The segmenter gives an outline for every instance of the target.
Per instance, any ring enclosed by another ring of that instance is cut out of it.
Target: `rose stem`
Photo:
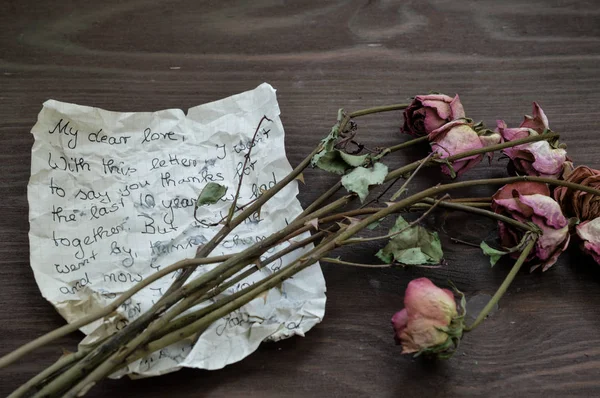
[[[65,363],[66,356],[62,358],[53,365],[45,370],[13,393],[9,398],[15,398],[20,397],[29,389],[45,379],[57,370],[65,368],[73,362],[82,358],[92,349],[90,348],[85,348],[75,353],[69,355],[70,361]],[[302,241],[294,242],[287,247],[262,261],[261,262],[261,268],[283,256],[293,251],[325,236],[327,232],[323,231],[310,236]],[[223,284],[218,286],[218,289],[211,291],[209,295],[205,296],[203,299],[214,297],[259,269],[256,265],[250,269]],[[187,315],[174,321],[158,334],[159,338],[170,331],[175,330],[192,321],[199,317],[198,312],[207,310],[210,306],[203,309]]]
[[[239,271],[249,263],[253,258],[267,250],[272,245],[278,242],[299,227],[303,226],[308,219],[303,219],[296,221],[249,248],[235,255],[215,268],[198,277],[163,300],[163,305],[153,311],[152,309],[143,314],[89,354],[77,365],[62,374],[40,392],[38,396],[45,396],[54,393],[66,383],[83,376],[89,370],[96,368],[104,359],[116,350],[123,352],[122,344],[127,343],[134,346],[148,339],[156,330],[161,328],[172,318],[188,308],[194,302],[215,285],[211,281],[226,271],[235,269]],[[316,211],[314,215],[318,217],[348,203],[352,195],[348,195]],[[143,331],[158,315],[177,302],[184,297],[182,301],[174,306],[172,310],[165,314],[153,324]],[[131,341],[127,342],[130,337],[134,337],[138,332],[142,332]]]
[[[486,317],[492,309],[498,302],[504,294],[512,282],[534,246],[536,242],[536,239],[531,239],[523,250],[507,276],[494,295],[479,314],[475,320],[471,325],[464,328],[464,332],[469,332],[476,328]]]
[[[214,257],[185,259],[177,262],[156,272],[132,287],[121,295],[108,305],[72,323],[67,324],[32,341],[20,347],[8,354],[0,358],[0,369],[12,363],[28,353],[58,338],[78,330],[79,328],[108,315],[119,308],[125,301],[145,287],[159,279],[173,272],[187,267],[222,262],[232,257],[233,255],[215,256]]]
[[[532,140],[531,138],[536,138],[534,137],[528,137],[529,139],[514,141],[511,143],[506,143],[511,145],[501,144],[499,144],[503,147],[505,147],[513,145],[518,145],[524,142],[525,141],[532,142],[530,141],[535,141],[534,139]],[[490,151],[496,149],[501,149],[500,146],[494,146],[490,147],[484,148],[484,151]],[[465,156],[469,156],[473,154],[469,153],[463,153],[456,156],[454,157],[459,158]],[[543,138],[550,138],[549,135],[545,135],[547,136]],[[543,182],[548,182],[546,181],[540,181]],[[406,167],[402,169],[406,169]]]
[[[200,320],[184,328],[185,332],[174,332],[162,338],[161,341],[171,344],[194,333],[232,311],[252,300],[258,295],[280,283],[284,280],[317,261],[329,251],[343,244],[343,242],[373,222],[408,206],[429,196],[437,195],[453,189],[488,184],[505,184],[520,181],[535,181],[567,186],[573,188],[600,195],[600,191],[577,184],[546,178],[538,177],[521,176],[493,179],[473,180],[436,186],[422,191],[393,204],[362,220],[358,223],[335,235],[333,240],[329,239],[287,267],[274,273],[260,282],[240,291],[248,293],[226,304]],[[140,345],[145,343],[144,334],[151,335],[154,331],[150,328],[120,349],[106,361],[97,367],[67,393],[66,397],[74,397],[85,388],[111,373],[116,366],[121,366],[124,359]],[[70,376],[57,379],[45,388],[42,392],[59,391],[66,385],[64,383],[72,384],[74,380]],[[68,371],[75,370],[75,375],[81,368],[80,363]],[[40,396],[44,396],[41,391]]]
[[[492,197],[473,197],[471,198],[454,198],[449,200],[449,202],[483,202],[487,204],[488,204],[492,201]]]
[[[348,239],[341,243],[344,245],[367,242],[392,238],[400,234],[413,227],[419,223],[429,215],[435,208],[445,197],[438,200],[428,209],[420,216],[415,220],[410,223],[405,227],[395,232],[380,236],[361,238],[354,238]]]
[[[474,155],[495,151],[522,144],[551,139],[560,137],[558,133],[549,133],[541,135],[531,136],[521,139],[507,142],[486,147],[457,154],[445,159],[450,162]],[[400,178],[407,173],[415,170],[423,164],[427,166],[431,166],[435,164],[431,159],[425,162],[421,159],[392,171],[386,177],[384,182]],[[342,186],[340,181],[339,181],[308,207],[301,215],[304,216],[320,206],[329,198],[339,190]],[[400,145],[409,144],[413,144],[418,142],[426,136],[421,138],[409,141]]]
[[[474,202],[455,202],[457,203],[465,205],[469,207],[476,208],[484,208],[482,209],[490,208],[491,204],[490,203]],[[411,206],[410,210],[416,209],[414,210],[420,210],[430,208],[431,204],[420,202],[422,203],[417,203]],[[446,203],[456,203],[449,200],[447,200]]]
[[[7,398],[19,398],[24,396],[31,389],[37,385],[44,382],[47,379],[53,376],[57,373],[67,368],[77,361],[84,357],[90,350],[82,348],[77,352],[62,356],[53,364],[32,378],[22,385],[16,390],[11,393]]]

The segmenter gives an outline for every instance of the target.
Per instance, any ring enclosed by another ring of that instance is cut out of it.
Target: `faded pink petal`
[[[410,282],[405,293],[405,306],[410,318],[415,314],[427,315],[425,316],[438,322],[440,326],[446,325],[456,313],[456,305],[453,294],[447,290],[441,289],[436,286],[427,278],[419,278]]]
[[[584,241],[583,247],[585,252],[591,255],[598,264],[600,264],[600,217],[599,217],[592,220],[583,222],[576,227],[576,234]]]
[[[537,216],[543,217],[548,225],[554,228],[563,228],[568,224],[568,220],[564,216],[558,203],[548,196],[537,194],[531,195],[520,195],[519,200],[524,204],[530,207]]]
[[[430,133],[429,137],[433,151],[438,154],[441,158],[445,158],[466,152],[471,150],[483,148],[483,145],[477,132],[464,120],[457,120],[446,124]],[[479,154],[463,158],[453,163],[454,170],[459,174],[473,167],[483,159],[483,154]],[[447,167],[442,167],[443,172],[450,174]]]
[[[400,335],[400,338],[402,346],[402,353],[406,354],[418,352],[422,349],[432,347],[443,343],[448,339],[448,335],[444,332],[438,329],[438,325],[430,319],[426,318],[415,318],[410,320],[408,326],[404,329]]]
[[[555,264],[559,257],[567,248],[570,241],[570,236],[568,232],[568,227],[564,227],[567,229],[566,237],[562,243],[558,244],[554,251],[550,255],[546,260],[539,264],[537,264],[531,267],[530,272],[532,272],[540,266],[542,266],[542,272],[547,271],[551,266]],[[539,259],[540,253],[538,249],[540,243],[539,240],[536,244],[536,255]]]
[[[500,144],[498,143],[502,142],[502,138],[500,134],[496,133],[491,133],[493,134],[489,134],[479,135],[479,138],[484,148],[492,145]]]
[[[464,110],[457,95],[453,98],[442,94],[436,94],[434,95],[419,95],[415,97],[413,101],[404,111],[404,123],[401,131],[417,137],[425,135],[451,121],[465,117]]]
[[[536,182],[522,181],[518,182],[507,184],[502,187],[494,194],[493,199],[503,199],[516,197],[515,196],[514,192],[521,195],[528,195],[539,194],[547,196],[551,195],[550,194],[550,190],[547,184]]]
[[[395,333],[395,339],[397,344],[401,344],[400,337],[402,331],[406,328],[408,321],[408,314],[406,309],[402,309],[400,312],[395,313],[391,320]]]
[[[549,125],[548,120],[544,112],[537,102],[533,102],[533,116],[526,115],[523,122],[521,123],[520,127],[530,128],[541,134],[545,130],[549,129]]]
[[[542,234],[536,242],[534,251],[528,256],[527,261],[537,260],[538,264],[532,267],[532,271],[542,265],[544,271],[553,265],[557,260],[559,256],[566,248],[570,239],[568,221],[564,216],[558,203],[549,196],[549,187],[545,184],[530,182],[519,182],[512,184],[508,184],[501,188],[492,198],[492,210],[497,213],[503,214],[521,222],[532,222],[541,229]],[[523,231],[499,221],[499,234],[504,247],[513,247],[523,238]],[[516,257],[519,253],[513,253],[512,257]]]
[[[450,103],[450,107],[452,114],[453,119],[456,119],[465,118],[466,116],[463,106],[459,98],[460,97],[457,93]]]
[[[509,148],[504,149],[503,152],[512,160],[519,171],[525,172],[528,175],[533,175],[547,177],[558,177],[562,172],[564,163],[566,162],[566,151],[561,148],[552,148],[547,141],[539,141],[531,143],[524,144]]]
[[[501,120],[497,120],[497,129],[505,141],[511,141],[524,138],[536,133],[535,132],[526,128],[508,128],[505,122]]]
[[[534,156],[535,160],[532,165],[538,172],[540,176],[557,177],[561,174],[563,165],[566,161],[566,150],[561,148],[551,148],[550,144],[546,141],[539,141],[524,145],[528,146],[527,150]]]
[[[419,278],[410,282],[406,290],[404,301],[405,308],[394,315],[392,321],[395,333],[395,339],[402,344],[402,353],[413,353],[429,347],[444,343],[448,338],[448,334],[441,330],[449,325],[454,317],[458,316],[456,303],[453,293],[446,289],[442,289],[436,286],[428,278]]]
[[[425,114],[424,123],[425,131],[431,131],[436,129],[445,123],[446,117],[440,117],[438,112],[434,109],[428,108],[424,108]]]

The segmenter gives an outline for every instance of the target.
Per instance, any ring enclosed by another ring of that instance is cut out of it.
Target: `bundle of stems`
[[[393,234],[367,238],[355,237],[363,229],[391,214],[418,210],[426,212],[410,225],[414,225],[437,207],[469,212],[499,220],[531,233],[532,238],[524,247],[520,256],[498,291],[467,330],[474,328],[480,323],[506,290],[532,248],[539,231],[533,226],[493,212],[489,210],[490,198],[474,198],[452,199],[447,194],[459,188],[483,185],[499,185],[520,181],[534,181],[564,186],[595,194],[600,192],[592,188],[549,178],[522,176],[464,181],[434,186],[400,199],[413,177],[422,167],[439,165],[439,159],[432,155],[393,170],[386,175],[384,183],[390,184],[384,193],[401,178],[407,178],[393,200],[380,204],[381,195],[360,208],[347,209],[357,196],[352,192],[334,200],[330,199],[342,186],[340,181],[333,185],[284,228],[241,252],[229,255],[210,257],[211,253],[229,234],[288,184],[293,183],[310,164],[312,157],[324,148],[322,141],[292,172],[252,202],[243,206],[237,205],[243,174],[240,179],[234,201],[218,232],[209,242],[198,248],[196,257],[182,260],[158,271],[122,294],[106,307],[90,314],[79,320],[52,331],[0,358],[0,368],[6,367],[32,351],[99,319],[109,316],[136,293],[169,274],[180,271],[172,285],[155,305],[119,331],[92,345],[82,346],[75,352],[65,355],[12,393],[9,397],[73,397],[82,396],[97,383],[132,362],[185,339],[193,341],[214,322],[248,303],[302,270],[319,261],[354,266],[387,267],[391,264],[361,264],[329,257],[328,253],[336,248],[347,245],[357,245],[368,241],[389,239]],[[221,294],[262,268],[285,255],[309,245],[309,250],[295,260],[261,280],[232,294]],[[445,159],[449,162],[526,143],[557,138],[559,134],[549,133],[516,140],[462,153]],[[349,131],[352,120],[364,115],[403,109],[407,105],[400,104],[361,110],[347,114],[340,113],[338,124],[340,133]],[[404,148],[427,142],[427,137],[415,139],[378,151],[378,156],[383,157]],[[191,281],[190,276],[200,265],[219,264]],[[289,245],[265,258],[266,252],[285,242]],[[250,161],[252,144],[246,156],[246,162]],[[312,232],[309,237],[302,237],[304,232]]]

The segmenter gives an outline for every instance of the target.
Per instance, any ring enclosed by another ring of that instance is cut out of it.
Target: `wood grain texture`
[[[535,99],[544,107],[553,129],[562,133],[572,159],[600,169],[598,133],[600,93],[600,3],[596,1],[537,0],[395,1],[160,1],[156,0],[56,1],[5,0],[0,6],[0,256],[0,352],[5,353],[65,322],[40,295],[29,266],[27,182],[30,170],[31,130],[43,101],[49,98],[121,111],[142,111],[189,107],[253,88],[265,80],[277,88],[289,160],[296,165],[328,130],[339,106],[352,109],[405,101],[411,95],[433,90],[460,95],[468,115],[493,126],[497,117],[516,125]],[[496,314],[462,342],[458,355],[446,362],[430,363],[399,355],[399,348],[393,345],[389,319],[402,305],[404,288],[410,279],[424,274],[440,284],[451,278],[466,294],[492,293],[507,271],[507,262],[492,269],[478,249],[450,243],[449,236],[474,241],[493,234],[494,223],[460,214],[438,213],[431,223],[441,232],[449,265],[437,270],[407,269],[365,270],[323,265],[329,289],[326,319],[305,337],[266,345],[241,362],[214,372],[187,370],[153,379],[107,381],[90,392],[89,397],[244,397],[315,396],[319,397],[476,396],[598,396],[600,392],[600,268],[573,248],[546,274],[520,274]],[[58,357],[61,347],[73,349],[81,335],[72,335],[34,353],[28,359],[0,371],[0,396],[7,394]],[[399,113],[361,119],[362,139],[366,145],[387,145],[407,139],[399,134]],[[305,206],[335,179],[313,169],[305,174],[309,185],[301,189],[300,200]],[[470,170],[466,178],[504,175],[504,160]],[[356,261],[371,262],[377,245],[340,252]],[[414,149],[393,156],[388,163],[392,167],[420,157],[425,149]],[[435,182],[439,173],[427,169],[413,189]],[[469,191],[469,195],[492,192],[482,188]]]

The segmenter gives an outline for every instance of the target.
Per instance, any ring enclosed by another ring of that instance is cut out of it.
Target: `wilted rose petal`
[[[562,148],[555,148],[547,141],[538,141],[504,149],[503,153],[509,157],[515,170],[520,173],[528,175],[557,178],[562,175],[565,163],[568,161],[566,150]],[[525,119],[518,128],[508,128],[504,121],[497,121],[497,130],[502,136],[505,141],[512,141],[540,134],[549,129],[548,120],[540,106],[534,102],[533,116],[525,116]]]
[[[567,247],[570,239],[568,221],[562,212],[559,204],[549,196],[549,189],[546,184],[530,182],[517,182],[519,183],[508,184],[501,188],[492,198],[492,210],[497,213],[506,215],[521,222],[531,222],[541,229],[542,234],[536,242],[534,251],[528,257],[527,261],[536,261],[539,263],[532,267],[532,271],[541,265],[544,272],[557,261],[558,257]],[[499,233],[503,247],[510,248],[518,245],[523,237],[523,231],[499,221]],[[511,255],[516,258],[520,253],[512,253]]]
[[[406,290],[404,300],[405,308],[394,315],[392,321],[395,333],[395,340],[402,345],[402,353],[413,353],[443,345],[451,338],[444,330],[450,328],[453,321],[458,317],[457,306],[453,293],[446,289],[441,289],[436,286],[427,278],[419,278],[410,282]]]
[[[544,112],[537,102],[533,102],[533,116],[525,115],[524,120],[519,127],[524,128],[528,128],[533,130],[540,134],[549,129],[549,125],[548,120]]]
[[[582,239],[584,251],[588,254],[592,256],[597,263],[600,264],[600,217],[599,217],[592,220],[583,222],[576,227],[576,231],[578,236]]]
[[[474,130],[472,123],[465,119],[450,122],[433,131],[429,135],[429,141],[434,152],[442,159],[466,152],[479,149],[499,143],[502,140],[499,134],[489,131],[480,134]],[[459,175],[477,165],[483,158],[485,154],[477,154],[456,160],[452,164],[454,171]],[[442,171],[446,174],[451,175],[449,168],[443,164]]]
[[[454,98],[441,94],[434,94],[432,95],[418,95],[408,107],[404,110],[404,124],[402,128],[403,132],[416,137],[424,136],[448,122],[465,117],[465,112],[457,94]]]

